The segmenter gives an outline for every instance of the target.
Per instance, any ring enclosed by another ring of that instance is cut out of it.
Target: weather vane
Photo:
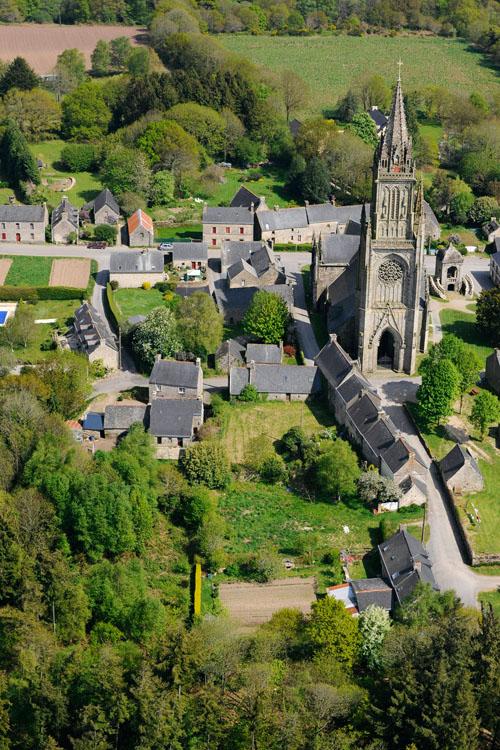
[[[403,64],[403,63],[400,58],[397,64],[398,66],[399,71],[398,74],[398,80],[401,81],[401,67]]]

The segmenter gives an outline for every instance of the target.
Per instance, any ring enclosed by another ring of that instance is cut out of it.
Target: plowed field
[[[66,286],[81,289],[85,289],[88,285],[90,270],[90,260],[86,259],[79,260],[75,259],[55,259],[52,264],[49,286]]]
[[[12,258],[0,258],[0,285],[3,285],[11,265],[12,265]]]

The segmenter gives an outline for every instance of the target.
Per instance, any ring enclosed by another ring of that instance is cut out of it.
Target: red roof
[[[138,209],[128,220],[127,224],[128,226],[128,230],[130,234],[136,230],[139,226],[143,226],[148,232],[153,233],[153,222],[150,216],[140,209]]]

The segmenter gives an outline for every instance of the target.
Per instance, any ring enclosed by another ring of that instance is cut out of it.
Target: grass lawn
[[[491,591],[489,592],[485,592],[479,593],[478,598],[480,602],[486,602],[490,604],[499,617],[500,615],[500,592],[496,591]]]
[[[222,203],[229,204],[237,190],[243,185],[258,196],[265,196],[267,205],[271,209],[276,205],[286,207],[292,198],[284,186],[287,178],[287,170],[274,167],[259,167],[255,169],[233,169],[223,170],[227,181],[220,186],[215,195],[206,202],[210,205],[216,206]],[[259,172],[262,176],[256,180],[247,180],[250,174]]]
[[[423,136],[427,136],[431,138],[438,147],[440,142],[443,138],[443,128],[439,125],[435,125],[423,124],[419,126],[420,134]]]
[[[311,434],[334,424],[333,418],[325,403],[313,400],[303,404],[296,402],[287,403],[279,402],[268,402],[255,405],[234,403],[231,408],[228,424],[222,437],[227,452],[232,462],[239,463],[243,461],[247,451],[249,441],[256,437],[261,437],[265,440],[278,441],[291,427],[301,425],[305,431]]]
[[[91,200],[102,190],[103,186],[96,174],[88,172],[72,173],[65,170],[60,162],[60,154],[67,142],[57,139],[29,145],[36,159],[41,159],[45,165],[41,172],[42,179],[53,180],[62,177],[75,177],[76,185],[65,193],[54,192],[53,204],[58,204],[62,195],[66,195],[72,204],[80,207]]]
[[[46,300],[35,303],[36,319],[48,319],[57,318],[57,324],[37,324],[34,326],[35,336],[33,341],[27,348],[21,347],[15,349],[14,354],[22,363],[32,364],[47,355],[49,349],[43,351],[42,347],[50,344],[51,340],[51,331],[55,328],[59,328],[64,331],[68,328],[72,321],[72,316],[74,311],[80,304],[80,300]]]
[[[223,341],[226,341],[227,339],[237,337],[242,335],[245,333],[242,322],[233,324],[224,323],[223,330]]]
[[[315,336],[318,345],[320,349],[328,342],[328,333],[327,326],[324,314],[315,312],[312,311],[312,300],[310,288],[310,265],[302,266],[302,272],[305,291],[306,302],[310,320]]]
[[[470,348],[474,350],[483,362],[491,352],[491,346],[488,345],[486,339],[477,329],[475,323],[476,315],[453,309],[443,309],[440,313],[443,334],[449,333],[453,334],[464,341]]]
[[[5,281],[5,285],[18,286],[48,286],[53,259],[54,258],[30,256],[14,256]],[[5,254],[3,257],[12,257]]]
[[[118,310],[121,315],[120,322],[123,322],[133,315],[140,314],[146,315],[153,309],[163,305],[163,295],[159,290],[155,289],[145,290],[141,288],[135,289],[127,289],[119,289],[114,292],[114,299]]]
[[[348,505],[342,502],[331,504],[318,502],[312,503],[293,492],[287,492],[285,488],[251,483],[234,483],[219,499],[219,510],[230,525],[231,533],[227,550],[231,556],[254,552],[270,544],[275,545],[282,554],[293,554],[297,534],[305,527],[310,527],[322,537],[321,552],[344,549],[366,551],[379,543],[379,518],[361,504],[353,503]],[[397,511],[393,516],[395,530],[399,523],[417,519],[419,515]],[[343,525],[349,526],[349,535],[344,532]]]
[[[175,239],[188,241],[192,239],[202,240],[202,223],[196,224],[186,224],[175,227],[155,227],[155,241],[170,240]]]
[[[485,443],[481,443],[480,447],[488,452],[492,456],[491,460],[479,460],[479,466],[484,478],[484,489],[467,497],[457,499],[457,503],[460,509],[461,515],[465,522],[465,526],[470,536],[473,547],[476,553],[496,553],[500,551],[500,512],[499,495],[500,473],[500,456],[496,450]],[[468,512],[472,512],[472,504],[478,509],[481,520],[480,524],[472,524],[466,514],[466,506]]]
[[[441,235],[441,240],[446,240],[451,234],[460,234],[461,242],[466,245],[477,246],[481,250],[485,245],[484,240],[478,237],[472,229],[461,226],[454,227],[450,227],[447,225],[441,225],[442,232]],[[473,253],[471,257],[476,257]]]
[[[272,71],[292,70],[300,75],[308,85],[310,92],[310,103],[308,108],[293,114],[298,117],[316,115],[334,108],[339,98],[343,96],[356,77],[363,73],[377,73],[383,77],[388,85],[393,85],[397,76],[396,61],[400,56],[404,64],[402,72],[403,84],[406,90],[427,85],[442,86],[453,91],[462,91],[468,94],[475,91],[487,96],[498,88],[497,74],[493,66],[483,64],[484,57],[467,42],[461,40],[398,35],[394,38],[373,35],[360,37],[326,34],[310,37],[301,37],[258,35],[222,34],[217,37],[225,47]]]

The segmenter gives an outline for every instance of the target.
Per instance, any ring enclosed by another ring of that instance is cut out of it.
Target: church
[[[314,238],[311,272],[311,286],[314,308],[325,313],[329,332],[337,334],[339,341],[358,364],[365,375],[384,367],[412,375],[415,369],[417,351],[425,351],[428,310],[429,288],[424,265],[424,246],[426,238],[426,210],[422,183],[417,181],[411,138],[407,128],[401,83],[399,75],[385,132],[382,136],[374,158],[372,199],[370,206],[363,206],[359,232],[339,234],[320,234]]]

